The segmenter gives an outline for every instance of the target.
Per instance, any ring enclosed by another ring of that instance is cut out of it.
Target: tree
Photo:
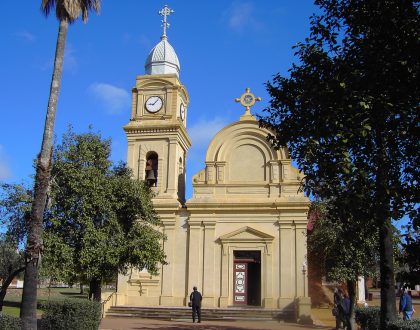
[[[350,311],[351,329],[355,329],[354,308],[356,301],[356,285],[357,281],[360,276],[371,276],[375,274],[377,259],[378,261],[378,231],[373,222],[368,218],[364,218],[362,209],[358,218],[353,218],[353,214],[349,210],[348,205],[338,205],[344,200],[338,199],[326,202],[316,202],[312,203],[308,216],[313,226],[312,230],[308,232],[308,249],[310,254],[317,260],[317,264],[322,268],[323,272],[330,279],[334,281],[346,283],[350,300]]]
[[[19,250],[15,242],[7,235],[2,234],[0,237],[0,278],[2,282],[0,289],[0,314],[2,312],[5,297],[9,286],[15,277],[25,269],[24,264],[24,259],[22,254]]]
[[[26,189],[23,185],[0,183],[0,224],[3,233],[0,236],[0,278],[2,282],[0,289],[0,312],[2,311],[4,299],[8,288],[13,279],[25,269],[23,254],[19,247],[25,240],[27,232],[27,220],[30,214],[32,199],[31,192]]]
[[[56,276],[65,277],[72,273],[89,281],[94,300],[101,300],[101,282],[116,277],[118,272],[125,273],[132,267],[140,269],[147,268],[150,273],[157,274],[160,264],[165,263],[165,256],[161,243],[164,236],[159,230],[160,221],[151,201],[151,191],[143,181],[133,180],[131,171],[123,164],[113,165],[109,159],[110,153],[110,140],[102,140],[99,134],[89,133],[77,135],[69,130],[63,137],[62,144],[55,148],[52,172],[51,199],[51,207],[46,215],[44,236],[45,252],[44,264],[46,268],[54,269]]]
[[[409,283],[411,287],[418,284],[420,276],[420,228],[417,224],[413,226],[406,226],[405,230],[406,230],[402,244],[402,251],[399,262],[403,265],[403,270],[397,278],[402,282]]]
[[[418,6],[419,2],[410,0],[361,1],[353,0],[315,0],[322,13],[311,17],[311,32],[309,38],[295,46],[299,63],[292,66],[289,78],[278,74],[266,85],[271,97],[270,105],[261,121],[262,126],[272,129],[273,134],[269,137],[276,147],[287,146],[299,167],[306,175],[304,186],[307,192],[320,199],[341,198],[344,194],[346,199],[354,202],[347,206],[356,213],[358,209],[373,209],[372,217],[379,234],[381,293],[381,327],[396,317],[393,259],[392,228],[391,219],[400,219],[404,214],[417,215],[420,197],[419,188],[420,160],[418,135],[420,90],[419,71],[419,42],[420,24]]]
[[[89,11],[93,9],[98,12],[100,8],[100,0],[42,0],[41,9],[46,16],[55,8],[56,12],[56,16],[60,23],[57,41],[53,72],[42,143],[40,152],[37,159],[34,192],[34,197],[26,248],[26,266],[21,311],[22,325],[22,329],[37,329],[36,317],[37,295],[38,265],[38,260],[42,250],[42,224],[45,205],[47,198],[51,167],[51,156],[53,140],[55,118],[61,79],[62,68],[64,57],[64,51],[69,22],[72,23],[82,14],[83,21],[87,21]]]

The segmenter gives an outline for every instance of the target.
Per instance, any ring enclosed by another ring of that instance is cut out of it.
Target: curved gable
[[[271,197],[276,198],[288,195],[297,195],[301,177],[296,169],[291,166],[289,156],[286,149],[275,150],[267,139],[269,131],[259,127],[258,121],[253,117],[248,117],[225,127],[217,133],[209,145],[206,156],[205,169],[193,176],[194,198],[209,197],[217,195],[224,198],[228,196],[236,197],[263,198]],[[288,187],[281,188],[286,182]]]

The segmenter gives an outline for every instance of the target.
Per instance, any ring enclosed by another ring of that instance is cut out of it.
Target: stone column
[[[284,182],[290,179],[290,169],[291,161],[289,160],[281,160],[281,181]]]
[[[170,139],[168,147],[168,158],[166,161],[167,167],[168,165],[167,172],[167,182],[166,193],[170,195],[175,198],[177,198],[177,176],[178,172],[177,165],[178,163],[176,157],[177,159],[177,154],[176,150],[177,146],[177,141],[174,139]]]
[[[203,307],[215,307],[215,291],[214,293],[215,287],[214,285],[215,281],[215,248],[214,237],[216,221],[207,220],[202,223],[204,223],[204,246],[203,269],[203,286],[202,290],[203,298]]]
[[[363,305],[366,303],[365,290],[365,280],[363,276],[359,276],[358,279],[357,285],[358,289],[357,304]]]
[[[128,142],[127,157],[127,164],[133,171],[133,173],[136,173],[136,160],[135,156],[136,151],[136,147],[135,143],[131,142]]]
[[[307,287],[307,275],[306,277],[307,270],[307,266],[306,257],[307,253],[306,244],[306,221],[303,223],[299,221],[296,224],[295,238],[296,252],[295,269],[296,277],[296,296],[300,297],[304,297],[308,296]]]
[[[160,305],[165,306],[173,306],[173,270],[174,272],[173,266],[175,262],[174,257],[174,244],[176,240],[174,228],[175,222],[162,220],[164,227],[164,233],[167,237],[167,239],[164,243],[164,251],[167,257],[168,264],[162,266],[161,283],[161,288]]]
[[[225,179],[225,168],[226,162],[218,162],[214,165],[216,165],[216,179],[217,183],[224,183]]]
[[[214,162],[206,162],[206,177],[205,179],[207,184],[211,184],[215,183],[216,179],[215,166]]]
[[[265,278],[265,287],[264,294],[262,302],[262,306],[266,308],[272,308],[274,307],[273,302],[273,277],[272,254],[272,247],[270,243],[268,243],[265,247],[263,257],[264,255],[265,272],[264,270]]]
[[[278,307],[282,309],[288,306],[293,302],[295,295],[295,281],[296,277],[295,270],[295,250],[294,227],[291,220],[283,220],[278,222],[279,230],[279,263],[280,267],[278,277],[279,275],[279,296]]]
[[[200,267],[201,263],[200,260],[200,251],[202,251],[202,247],[200,243],[201,227],[201,221],[194,221],[188,220],[189,227],[189,231],[188,260],[188,284],[186,300],[188,303],[189,299],[189,294],[192,290],[193,286],[197,286],[200,291],[201,286]]]
[[[219,300],[219,307],[224,308],[228,307],[229,287],[229,254],[228,247],[227,243],[222,245],[221,267],[221,296]]]

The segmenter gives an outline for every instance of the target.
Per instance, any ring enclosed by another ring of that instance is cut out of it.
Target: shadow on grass
[[[19,301],[4,301],[3,306],[14,307],[20,308],[21,302]]]
[[[64,296],[71,298],[76,298],[85,299],[87,298],[87,294],[80,294],[80,292],[72,292],[60,291],[59,293]]]

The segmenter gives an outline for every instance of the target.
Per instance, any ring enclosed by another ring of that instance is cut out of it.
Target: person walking
[[[412,315],[414,312],[411,296],[408,293],[408,286],[404,286],[401,291],[402,291],[400,298],[399,309],[399,314],[403,313],[403,320],[411,320]]]
[[[195,287],[194,285],[193,290],[190,295],[190,304],[192,308],[192,316],[193,324],[195,321],[195,316],[197,313],[198,323],[201,323],[201,306],[202,296],[200,292],[198,291],[196,285]]]

